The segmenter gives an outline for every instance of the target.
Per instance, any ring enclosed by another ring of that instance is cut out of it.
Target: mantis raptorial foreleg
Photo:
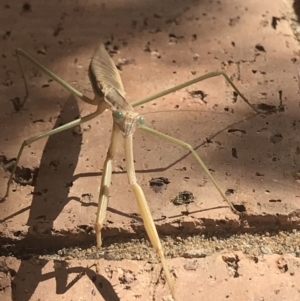
[[[158,255],[160,259],[166,276],[167,282],[174,298],[175,293],[174,288],[174,284],[169,270],[165,259],[163,250],[152,216],[149,207],[142,189],[138,184],[136,179],[134,163],[133,154],[132,135],[130,135],[124,139],[125,145],[126,168],[128,176],[129,183],[134,191],[141,216],[143,220],[144,226],[150,240],[155,251]]]
[[[140,213],[143,220],[146,231],[154,249],[158,255],[161,261],[166,277],[169,286],[173,296],[174,296],[174,285],[164,255],[162,246],[145,196],[141,188],[138,184],[136,179],[133,155],[132,134],[124,139],[125,145],[125,149],[126,167],[129,183],[131,186],[136,197]],[[116,123],[114,121],[110,145],[108,149],[107,156],[105,160],[98,204],[97,217],[95,226],[97,241],[97,249],[101,248],[102,241],[101,234],[107,210],[112,171],[112,161],[115,154],[120,131]]]
[[[115,155],[118,140],[120,131],[118,127],[114,121],[110,144],[108,149],[106,158],[104,163],[102,179],[101,180],[101,185],[98,203],[97,216],[95,226],[96,232],[97,246],[98,250],[101,246],[102,242],[101,233],[103,226],[106,214],[108,203],[110,184],[111,186],[112,166],[112,161]]]

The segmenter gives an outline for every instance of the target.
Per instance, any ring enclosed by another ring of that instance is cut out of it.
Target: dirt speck
[[[27,2],[25,2],[22,7],[22,11],[26,13],[31,12],[31,4]]]
[[[161,192],[163,188],[166,188],[166,184],[167,186],[170,182],[168,178],[164,177],[159,177],[157,178],[152,178],[149,182],[150,187],[152,188],[155,193],[157,193]]]
[[[240,260],[239,259],[238,255],[234,254],[230,254],[222,256],[223,261],[226,263],[229,271],[229,273],[232,277],[236,278],[240,276],[238,270],[239,266],[238,264]]]
[[[259,44],[258,43],[255,47],[255,49],[261,52],[266,52],[265,48],[261,45]]]
[[[177,206],[181,205],[185,205],[189,204],[194,201],[194,196],[192,192],[188,191],[181,191],[172,201],[172,203]]]
[[[278,133],[275,134],[270,137],[270,142],[273,144],[279,143],[283,138],[282,134]]]
[[[270,105],[265,103],[261,103],[256,106],[258,110],[259,110],[265,113],[272,113],[276,112],[276,108],[277,109],[275,105]]]
[[[283,257],[280,257],[277,261],[277,266],[281,273],[284,273],[288,271],[288,265],[286,261]]]
[[[194,91],[190,91],[189,93],[193,98],[197,98],[203,101],[204,104],[207,104],[207,101],[204,99],[209,95],[204,92],[205,91],[199,90],[192,90]]]
[[[232,157],[236,158],[237,159],[238,159],[237,150],[236,148],[232,148]]]

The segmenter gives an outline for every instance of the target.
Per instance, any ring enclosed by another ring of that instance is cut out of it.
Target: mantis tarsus
[[[259,113],[240,92],[226,74],[221,71],[212,72],[166,90],[137,101],[130,103],[126,101],[123,85],[118,71],[113,61],[105,49],[104,45],[100,44],[96,50],[89,67],[88,73],[95,96],[92,100],[78,91],[38,62],[21,49],[17,49],[17,56],[25,85],[26,95],[22,104],[24,104],[29,94],[27,81],[22,66],[21,57],[25,58],[73,94],[85,102],[97,107],[95,112],[63,125],[35,136],[23,141],[19,151],[7,184],[7,189],[3,201],[9,194],[9,189],[11,184],[24,147],[38,140],[77,126],[96,117],[107,109],[112,110],[113,122],[113,128],[109,147],[104,165],[95,226],[97,242],[97,248],[100,248],[102,242],[101,235],[107,208],[112,171],[112,161],[116,151],[118,138],[121,132],[124,140],[126,164],[128,179],[136,198],[146,231],[153,246],[161,261],[171,293],[175,296],[173,281],[165,259],[162,246],[143,191],[137,182],[134,165],[132,137],[137,127],[149,133],[179,145],[189,150],[204,170],[230,208],[236,214],[240,214],[229,201],[216,182],[203,162],[193,148],[189,144],[145,126],[145,120],[140,114],[134,111],[133,107],[146,103],[206,79],[222,75],[225,79],[242,99],[256,112]]]

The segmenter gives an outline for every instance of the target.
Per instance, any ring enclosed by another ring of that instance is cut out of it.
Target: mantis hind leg
[[[210,179],[222,197],[224,201],[228,204],[231,210],[234,214],[241,215],[241,213],[235,209],[235,208],[232,204],[228,199],[225,194],[217,183],[216,181],[202,160],[192,146],[187,143],[183,141],[170,136],[145,126],[141,126],[140,128],[145,131],[149,133],[176,144],[189,150],[193,155],[202,168]]]

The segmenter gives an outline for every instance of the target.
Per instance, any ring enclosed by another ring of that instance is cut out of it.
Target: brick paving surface
[[[292,11],[300,6],[290,1],[213,1],[94,1],[31,1],[26,2],[14,1],[1,4],[0,91],[1,99],[0,122],[0,196],[4,195],[9,173],[5,168],[16,155],[24,139],[92,112],[94,108],[77,100],[62,88],[39,73],[28,62],[24,65],[29,81],[30,97],[22,110],[16,111],[16,99],[24,98],[24,87],[14,52],[19,46],[82,92],[92,95],[87,75],[88,64],[96,46],[101,40],[106,44],[120,70],[129,102],[208,72],[223,69],[253,105],[266,104],[274,106],[276,113],[257,115],[238,97],[237,102],[231,87],[221,78],[207,80],[156,101],[143,105],[139,110],[145,117],[149,126],[190,143],[205,162],[224,191],[228,192],[231,201],[248,214],[242,222],[230,211],[193,157],[184,150],[137,130],[135,137],[135,158],[138,180],[146,194],[153,217],[160,233],[175,236],[188,234],[299,229],[300,140],[299,135],[299,45],[291,28],[291,18],[298,20]],[[82,125],[80,130],[68,131],[37,142],[26,149],[20,163],[25,169],[25,185],[14,183],[8,198],[0,204],[0,231],[1,253],[7,255],[8,246],[23,248],[27,258],[2,257],[0,263],[0,300],[168,300],[168,291],[158,265],[140,261],[70,260],[63,262],[32,258],[27,254],[77,245],[95,244],[93,231],[102,167],[110,137],[111,117],[108,111],[96,119]],[[176,258],[168,260],[176,279],[177,300],[300,300],[299,259],[292,255],[267,255],[251,258],[238,252],[223,252],[203,258]],[[113,181],[103,238],[135,236],[144,232],[138,214],[138,210],[126,176],[123,150],[121,144],[114,160]],[[171,201],[183,190],[191,191],[196,199],[189,205],[175,206]],[[166,177],[171,182],[158,191],[149,186],[150,179]],[[33,185],[29,178],[37,167],[38,175]],[[297,21],[292,26],[297,34]]]

